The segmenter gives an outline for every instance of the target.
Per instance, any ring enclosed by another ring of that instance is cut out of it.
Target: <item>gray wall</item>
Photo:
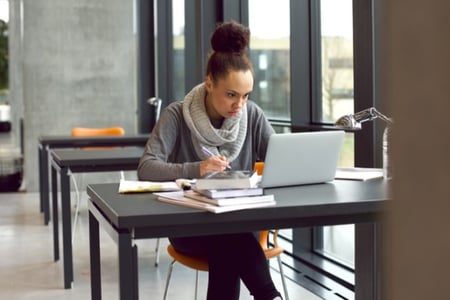
[[[53,135],[70,134],[71,128],[76,126],[97,127],[122,126],[129,133],[137,133],[136,100],[136,36],[134,32],[133,0],[22,0],[10,1],[10,57],[11,75],[10,96],[14,113],[14,132],[19,128],[18,120],[23,117],[24,139],[24,163],[26,187],[28,191],[38,191],[38,181],[37,140],[40,135]]]

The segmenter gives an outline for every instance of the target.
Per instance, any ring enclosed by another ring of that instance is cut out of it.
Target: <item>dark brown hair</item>
[[[206,75],[210,75],[213,82],[215,83],[219,79],[225,78],[231,70],[236,71],[246,71],[250,70],[253,74],[253,67],[248,54],[248,50],[250,38],[250,30],[246,27],[234,21],[230,21],[218,25],[211,38],[211,43],[212,51],[210,54],[207,65]]]

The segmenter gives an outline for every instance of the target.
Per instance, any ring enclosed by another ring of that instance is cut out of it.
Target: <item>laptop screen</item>
[[[264,171],[261,181],[261,187],[277,187],[295,185],[321,183],[331,181],[334,179],[339,158],[345,133],[341,130],[337,131],[325,131],[292,133],[274,134],[270,137],[264,165]]]

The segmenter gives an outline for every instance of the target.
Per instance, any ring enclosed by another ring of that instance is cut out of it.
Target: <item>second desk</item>
[[[136,170],[141,156],[143,152],[143,148],[137,147],[127,147],[104,150],[59,149],[50,151],[51,163],[52,169],[51,173],[52,191],[52,207],[53,229],[54,253],[54,261],[59,260],[59,230],[57,189],[57,172],[60,176],[61,205],[62,217],[63,260],[64,276],[64,288],[70,288],[73,281],[73,263],[71,223],[71,206],[70,183],[70,173],[97,172],[102,172],[126,170]]]
[[[119,146],[123,147],[138,146],[144,146],[148,138],[149,134],[135,134],[137,135],[114,136],[99,136],[79,137],[75,137],[67,135],[48,135],[39,137],[38,142],[39,181],[40,203],[40,209],[44,216],[44,222],[46,226],[50,219],[49,196],[49,151],[55,149],[68,148],[87,147],[110,146]]]

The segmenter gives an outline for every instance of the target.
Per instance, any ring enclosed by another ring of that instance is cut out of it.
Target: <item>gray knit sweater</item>
[[[184,120],[182,112],[182,102],[173,102],[163,112],[158,122],[154,128],[146,144],[143,155],[140,160],[138,168],[138,176],[140,180],[159,181],[167,181],[182,178],[190,179],[199,177],[201,160],[196,153],[193,147],[189,129]],[[252,170],[255,161],[259,160],[264,161],[269,137],[274,131],[264,114],[261,108],[253,102],[249,100],[247,104],[248,123],[247,132],[243,146],[239,155],[231,164],[231,168],[237,170]]]

